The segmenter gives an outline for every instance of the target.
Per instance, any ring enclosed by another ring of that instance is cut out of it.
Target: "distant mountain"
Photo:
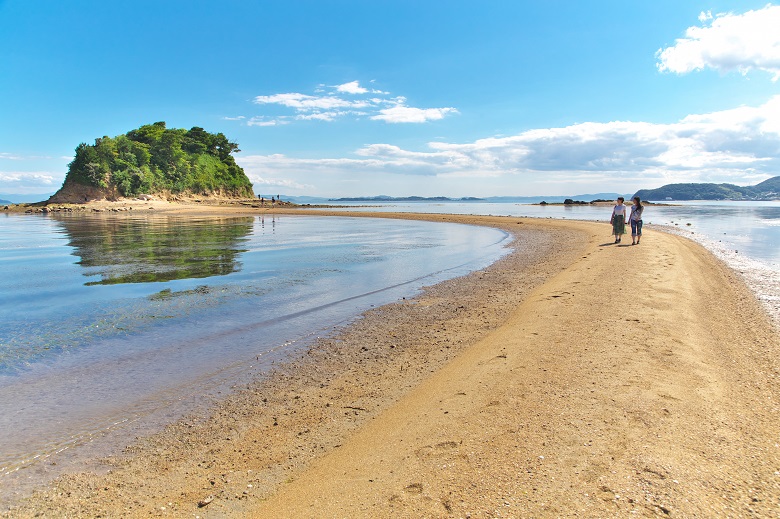
[[[0,205],[5,205],[12,204],[12,202],[7,200],[1,199],[0,200]]]
[[[576,195],[559,195],[537,196],[504,196],[488,197],[483,200],[494,203],[515,203],[536,204],[544,201],[548,203],[562,203],[567,199],[571,199],[579,201],[610,200],[614,200],[621,196],[627,199],[629,196],[625,194],[611,192],[607,193],[582,194]]]
[[[689,183],[669,184],[656,189],[648,189],[640,190],[633,196],[638,196],[644,200],[658,201],[671,200],[771,200],[780,199],[780,176],[776,176],[753,186],[739,186],[731,184],[697,183]]]
[[[544,201],[550,203],[562,203],[567,199],[589,202],[595,200],[615,200],[618,196],[630,197],[626,194],[612,193],[597,193],[593,194],[567,195],[529,196],[497,196],[481,198],[471,197],[454,198],[441,196],[437,197],[422,197],[418,196],[400,197],[394,197],[383,195],[366,197],[330,198],[326,202],[358,202],[375,203],[398,202],[460,202],[503,203],[536,204]],[[318,203],[314,197],[288,197],[293,201],[300,204],[302,199],[308,199],[309,203]],[[282,198],[286,200],[287,196]]]

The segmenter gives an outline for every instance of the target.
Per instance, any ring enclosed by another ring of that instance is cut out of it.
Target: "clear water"
[[[507,234],[494,229],[452,224],[360,218],[273,217],[203,218],[78,216],[66,217],[7,215],[0,219],[0,485],[57,455],[59,467],[77,448],[109,436],[116,445],[117,439],[166,422],[234,383],[241,383],[328,329],[347,323],[365,309],[413,295],[421,288],[489,265],[506,252]]]

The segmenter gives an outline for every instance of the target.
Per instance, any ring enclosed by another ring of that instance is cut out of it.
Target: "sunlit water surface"
[[[123,443],[132,435],[151,430],[197,407],[230,385],[242,383],[326,331],[345,324],[369,308],[414,295],[420,288],[488,266],[507,251],[508,234],[494,229],[454,224],[341,217],[325,218],[289,216],[196,219],[164,217],[64,217],[0,216],[0,488],[13,489],[20,473],[49,472],[55,458],[59,468],[76,458],[73,451],[98,450]]]

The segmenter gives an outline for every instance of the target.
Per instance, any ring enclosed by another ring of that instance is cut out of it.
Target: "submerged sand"
[[[350,327],[320,341],[308,351],[260,381],[231,395],[207,416],[192,416],[126,449],[124,455],[102,460],[107,473],[88,472],[66,476],[4,513],[9,517],[619,517],[630,515],[686,517],[778,517],[780,508],[780,334],[741,279],[700,246],[681,237],[648,230],[641,246],[613,246],[607,224],[533,219],[439,215],[375,214],[379,217],[415,218],[487,225],[505,229],[516,235],[515,252],[485,270],[429,288],[418,297],[370,311]]]

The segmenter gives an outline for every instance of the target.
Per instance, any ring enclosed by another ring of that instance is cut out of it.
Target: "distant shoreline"
[[[513,203],[521,205],[541,205],[574,207],[579,206],[610,206],[614,202],[609,200],[577,201],[573,203],[538,201],[540,202],[492,202],[480,199],[460,200],[452,199],[445,201],[438,199],[407,199],[385,200],[359,199],[338,199],[344,202],[350,201],[354,202],[365,201],[366,205],[349,205],[310,203],[296,203],[283,200],[274,202],[267,200],[253,199],[214,198],[210,197],[177,199],[168,200],[151,197],[147,199],[92,200],[82,203],[49,203],[45,201],[30,203],[8,204],[0,206],[0,214],[44,214],[67,213],[77,214],[96,213],[117,213],[129,211],[139,213],[159,211],[168,212],[177,212],[210,207],[255,210],[266,210],[299,208],[309,210],[345,208],[361,208],[382,207],[386,204],[402,202],[413,203],[488,203]],[[643,201],[646,205],[657,205],[672,206],[678,204]]]

